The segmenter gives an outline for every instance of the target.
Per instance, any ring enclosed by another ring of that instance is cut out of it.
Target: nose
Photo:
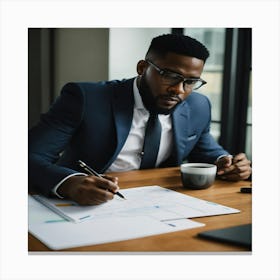
[[[177,95],[179,95],[186,94],[186,90],[185,92],[183,82],[180,82],[176,84],[168,87],[168,92],[171,92]]]

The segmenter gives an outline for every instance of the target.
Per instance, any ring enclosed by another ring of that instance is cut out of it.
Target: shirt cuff
[[[64,178],[52,189],[52,193],[56,195],[59,198],[63,199],[64,197],[60,195],[57,193],[57,189],[59,188],[61,184],[69,178],[75,176],[80,176],[82,175],[87,176],[87,174],[83,173],[74,173],[72,174],[71,174]]]
[[[215,162],[216,162],[223,157],[227,157],[225,156],[233,158],[233,155],[229,154],[224,154],[222,155],[221,155],[217,158]]]

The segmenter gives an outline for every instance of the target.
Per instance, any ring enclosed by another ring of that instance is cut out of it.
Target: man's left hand
[[[251,168],[251,161],[249,161],[244,153],[239,153],[233,157],[231,156],[226,156],[221,158],[215,163],[217,166],[217,175],[222,179],[224,179],[234,181],[244,180],[248,178],[251,174],[252,169]]]

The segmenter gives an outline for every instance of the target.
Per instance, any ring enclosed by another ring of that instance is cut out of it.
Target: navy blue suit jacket
[[[47,113],[42,115],[39,124],[29,131],[29,184],[38,188],[43,194],[48,195],[53,187],[65,177],[75,172],[81,172],[77,164],[78,159],[83,160],[99,172],[104,172],[117,157],[127,138],[132,123],[134,102],[133,87],[133,79],[128,80],[102,82],[96,83],[69,83],[64,86],[60,95]],[[177,166],[187,159],[193,162],[206,162],[213,163],[221,154],[229,154],[219,146],[209,133],[211,114],[211,107],[207,97],[193,92],[185,101],[178,105],[172,114],[173,134],[174,145],[171,157],[162,166]]]

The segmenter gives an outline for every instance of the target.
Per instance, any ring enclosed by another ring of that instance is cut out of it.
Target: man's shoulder
[[[201,116],[205,114],[208,115],[211,110],[211,104],[207,96],[204,95],[200,93],[194,92],[193,91],[181,105],[179,108],[184,111],[185,110],[186,110],[192,114],[195,115],[197,114]]]
[[[192,92],[188,97],[186,100],[186,103],[191,106],[200,105],[200,106],[205,105],[209,106],[210,105],[210,101],[208,97],[200,93],[196,92]]]

